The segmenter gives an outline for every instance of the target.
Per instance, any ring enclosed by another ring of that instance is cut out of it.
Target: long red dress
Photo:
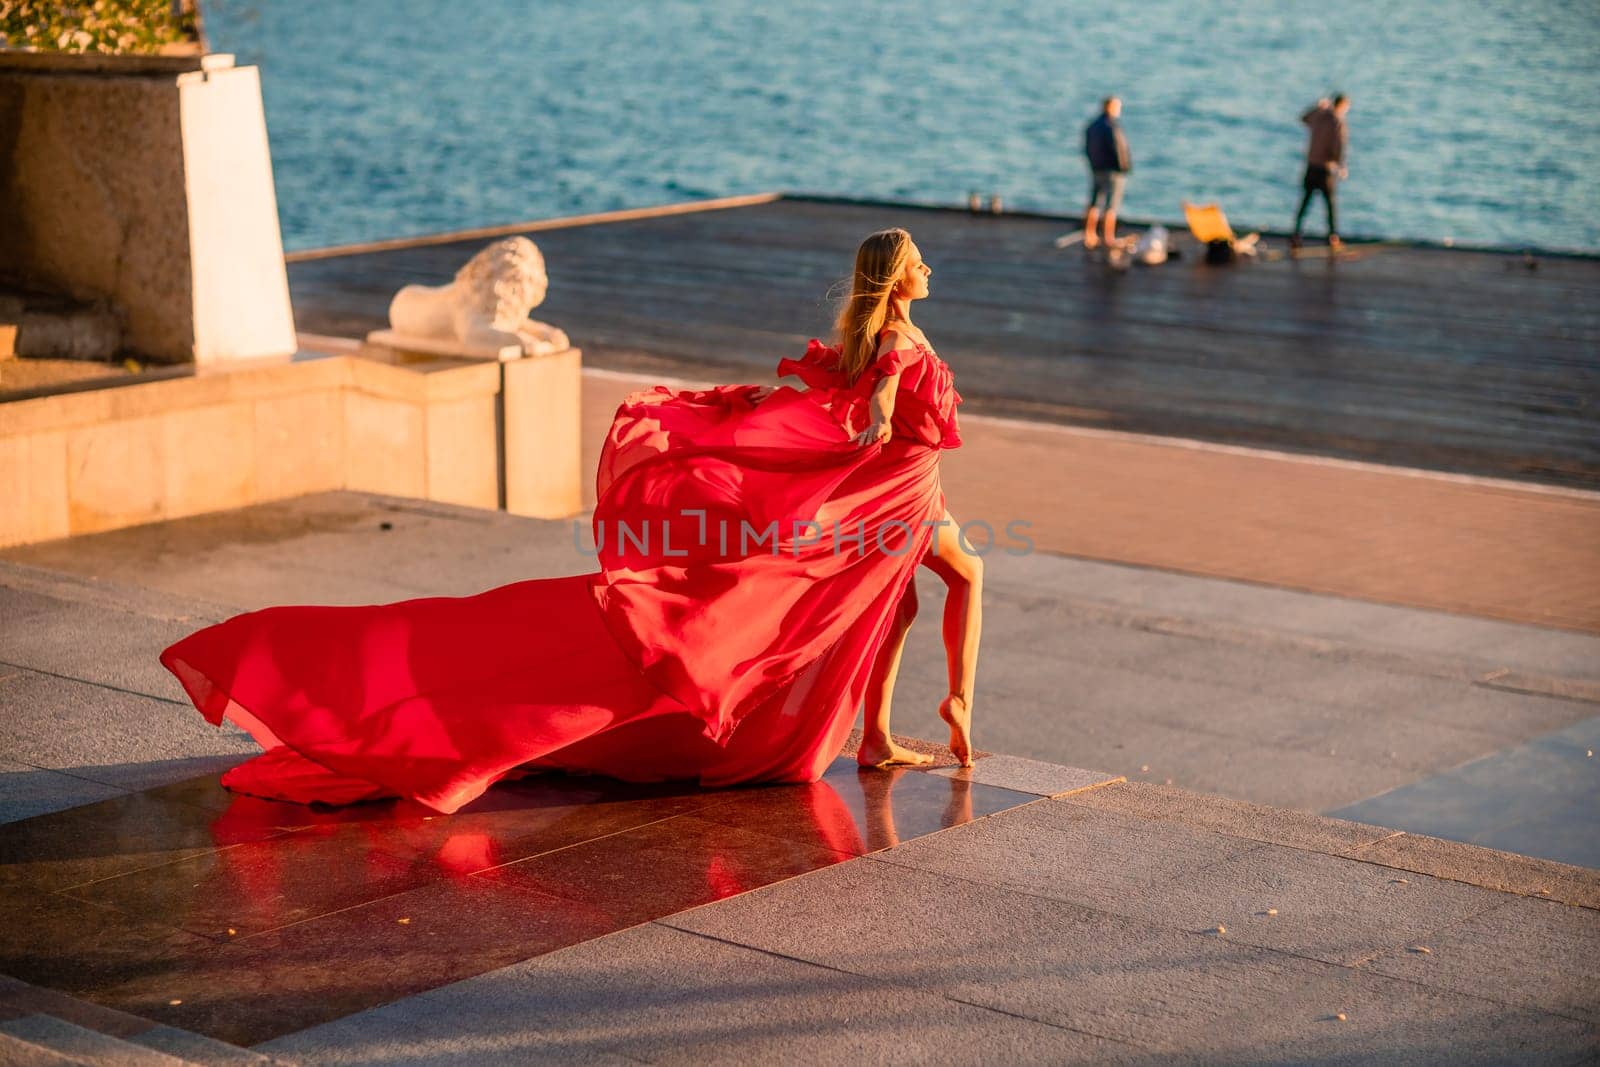
[[[345,803],[383,796],[407,796],[442,812],[452,812],[519,767],[579,770],[635,781],[691,779],[707,784],[816,780],[840,751],[853,724],[876,653],[945,507],[937,470],[940,450],[960,445],[952,373],[934,352],[922,346],[885,354],[852,384],[837,370],[838,351],[813,340],[802,360],[782,360],[777,372],[798,376],[810,389],[779,388],[756,404],[751,385],[676,392],[660,387],[628,396],[617,412],[599,463],[594,521],[599,572],[519,582],[471,596],[358,607],[277,606],[241,615],[179,640],[160,656],[208,721],[232,719],[267,751],[226,773],[223,784],[242,793],[305,802]],[[890,441],[862,448],[850,439],[866,423],[867,399],[878,380],[900,371]]]

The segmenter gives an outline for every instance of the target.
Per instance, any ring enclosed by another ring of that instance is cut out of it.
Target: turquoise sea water
[[[1229,3],[1153,0],[1126,5],[1059,0],[876,2],[872,0],[570,0],[439,2],[424,0],[207,0],[211,46],[261,66],[286,247],[303,248],[731,194],[775,190],[958,204],[972,191],[1000,194],[1011,208],[1075,214],[1087,192],[1080,133],[1105,93],[1121,94],[1135,163],[1124,215],[1176,219],[1181,199],[1218,199],[1238,228],[1287,228],[1296,204],[1304,137],[1297,115],[1318,96],[1341,89],[1352,95],[1350,179],[1341,189],[1341,230],[1357,235],[1600,251],[1600,3],[1511,0],[1239,0]]]

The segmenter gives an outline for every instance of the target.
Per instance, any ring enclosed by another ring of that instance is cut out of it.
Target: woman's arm
[[[892,436],[891,423],[900,376],[899,372],[881,379],[869,397],[869,425],[853,438],[855,444],[866,446],[876,443],[886,443]]]
[[[904,365],[915,348],[915,342],[897,328],[890,328],[882,334],[877,354],[877,372],[894,367],[893,371],[879,380],[869,398],[869,425],[852,439],[861,446],[887,442],[892,436],[891,423],[898,388]],[[897,353],[900,358],[889,358]]]

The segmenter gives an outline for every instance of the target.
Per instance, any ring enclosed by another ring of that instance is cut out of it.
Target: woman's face
[[[927,297],[930,290],[929,281],[932,271],[922,258],[920,251],[913,241],[909,246],[909,255],[897,289],[897,295],[908,300],[915,300]]]

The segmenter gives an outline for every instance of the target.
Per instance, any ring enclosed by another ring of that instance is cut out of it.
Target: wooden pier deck
[[[933,297],[917,307],[918,321],[954,368],[970,411],[1596,489],[1600,475],[1600,260],[1395,245],[1356,246],[1347,259],[1307,258],[1207,267],[1193,253],[1158,267],[1116,271],[1101,258],[1051,245],[1070,220],[782,197],[754,197],[727,206],[542,223],[443,238],[291,255],[289,274],[298,327],[304,332],[356,336],[385,324],[387,301],[403,283],[444,281],[475,250],[497,233],[528,232],[546,254],[552,280],[548,300],[535,314],[568,330],[590,365],[719,380],[767,380],[778,358],[799,353],[808,337],[827,334],[835,295],[862,235],[889,225],[908,227],[934,269]]]

